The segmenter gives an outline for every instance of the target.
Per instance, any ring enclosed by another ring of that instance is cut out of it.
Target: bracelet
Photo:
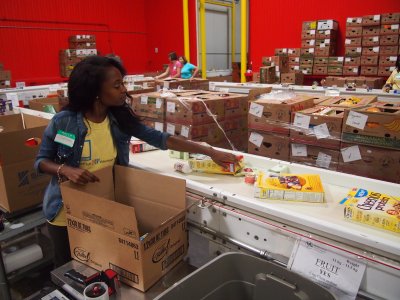
[[[62,175],[60,173],[61,169],[64,165],[64,163],[60,165],[57,170],[58,183],[62,183],[63,182]]]

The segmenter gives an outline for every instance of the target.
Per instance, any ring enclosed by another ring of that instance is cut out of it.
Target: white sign
[[[7,100],[11,100],[11,102],[13,107],[17,107],[19,106],[19,102],[18,95],[17,93],[6,93],[6,96]]]
[[[156,98],[156,108],[159,109],[161,108],[163,102],[161,98]]]
[[[312,48],[310,48],[309,51],[309,53],[314,53],[314,49]]]
[[[345,59],[346,62],[350,62],[351,60],[351,58],[347,57]]]
[[[389,60],[394,62],[397,61],[397,57],[395,56],[390,56]]]
[[[346,39],[345,42],[345,44],[351,44],[351,39]]]
[[[258,104],[254,102],[251,102],[250,106],[249,113],[260,118],[261,117],[262,117],[263,110],[264,108],[263,106]]]
[[[250,135],[249,140],[250,142],[258,147],[260,147],[263,141],[263,136],[255,132],[252,132]]]
[[[379,52],[379,47],[373,47],[373,51],[375,52]]]
[[[189,136],[189,127],[187,126],[182,126],[181,129],[181,135],[184,137],[188,138]]]
[[[167,124],[167,133],[172,134],[170,135],[174,135],[175,133],[175,125],[168,123]]]
[[[329,168],[331,161],[332,157],[331,156],[326,154],[322,152],[319,152],[316,162],[316,165],[323,168]]]
[[[373,42],[378,42],[379,41],[379,37],[377,36],[375,37],[373,37]]]
[[[148,96],[143,95],[143,97],[142,95],[140,101],[142,105],[147,105],[148,103]]]
[[[26,86],[25,82],[16,82],[16,88],[18,88],[22,89]]]
[[[380,15],[374,15],[374,19],[373,17],[374,21],[379,21],[380,19]]]
[[[301,128],[308,129],[310,124],[311,116],[305,115],[304,114],[296,113],[294,119],[293,125]]]
[[[175,103],[173,102],[167,102],[167,112],[174,113],[175,113]]]
[[[353,146],[341,149],[341,152],[343,160],[345,163],[348,162],[360,160],[362,159],[360,151],[358,146],[356,145],[357,146]]]
[[[358,73],[358,67],[354,68],[353,67],[353,72],[356,73]]]
[[[326,44],[330,44],[330,39],[325,39],[324,43]]]
[[[358,47],[356,51],[360,53],[362,52],[362,48],[360,47]]]
[[[323,245],[319,244],[307,239],[304,239],[297,242],[294,248],[288,264],[289,269],[314,281],[316,281],[326,287],[337,296],[340,300],[355,300],[358,291],[366,268],[366,264],[358,260],[325,249]]]
[[[295,60],[295,62],[299,62],[299,57],[296,57]]]
[[[338,62],[343,62],[344,58],[345,57],[338,57],[337,61],[338,59]]]
[[[320,48],[325,48],[326,46],[323,42],[321,45],[320,43]]]
[[[291,144],[292,156],[304,157],[307,157],[307,146],[302,144],[293,144],[293,143]]]
[[[357,23],[361,24],[362,22],[362,18],[357,18]]]
[[[298,66],[294,66],[294,70],[299,70],[301,68]]]
[[[315,40],[310,40],[310,43],[308,43],[312,46],[314,46],[315,42]]]
[[[325,35],[330,35],[330,30],[325,30]]]
[[[330,136],[329,130],[326,123],[324,123],[313,127],[314,133],[317,139],[327,138],[331,137]]]
[[[146,82],[143,83],[143,88],[146,89],[148,88],[148,83]]]
[[[314,30],[310,30],[310,34],[313,35],[315,35],[316,31]]]
[[[163,132],[164,128],[163,127],[163,123],[157,122],[155,122],[155,129],[159,131]]]
[[[353,111],[350,110],[346,121],[346,125],[347,125],[363,130],[365,127],[368,117],[368,115],[363,114]]]
[[[353,18],[347,18],[347,23],[351,23],[353,20]]]
[[[399,24],[393,24],[395,25],[391,25],[391,28],[392,30],[399,29]]]

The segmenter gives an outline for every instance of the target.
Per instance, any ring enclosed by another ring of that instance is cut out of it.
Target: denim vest
[[[87,132],[87,128],[83,120],[83,114],[70,111],[62,111],[54,116],[45,130],[40,148],[34,165],[36,170],[41,171],[39,165],[42,160],[47,159],[51,160],[59,164],[63,163],[72,167],[79,167],[84,143]],[[135,136],[161,149],[166,149],[166,140],[169,135],[155,130],[139,123],[135,131],[128,135],[124,133],[118,128],[118,124],[112,114],[109,114],[111,135],[117,150],[116,164],[127,166],[129,163],[129,144],[131,135]],[[43,211],[46,218],[50,221],[54,219],[62,207],[63,203],[57,176],[53,175],[51,180],[45,191],[43,202]],[[54,141],[56,135],[59,130],[75,135],[75,141],[72,147],[65,146]]]

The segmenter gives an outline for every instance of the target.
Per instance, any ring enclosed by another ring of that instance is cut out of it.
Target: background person
[[[190,79],[191,81],[194,77],[195,78],[199,71],[198,67],[188,62],[185,56],[180,56],[179,59],[179,61],[182,65],[181,74],[181,78],[186,79]]]
[[[168,55],[168,57],[170,62],[165,72],[155,77],[155,79],[162,79],[166,77],[173,78],[180,78],[181,74],[181,69],[182,65],[181,64],[178,60],[178,57],[176,53],[174,52],[170,52]]]

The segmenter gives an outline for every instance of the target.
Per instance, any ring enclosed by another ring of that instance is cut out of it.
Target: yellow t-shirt
[[[84,120],[86,127],[87,125],[88,132],[85,138],[80,164],[80,168],[93,172],[105,167],[113,166],[117,155],[117,151],[112,138],[109,119],[108,116],[102,123],[94,123],[86,119]],[[53,221],[49,223],[58,226],[66,226],[66,218],[65,211],[63,206]]]
[[[386,82],[386,84],[392,84],[392,89],[395,90],[400,90],[400,71],[396,69],[395,69],[390,76]]]

